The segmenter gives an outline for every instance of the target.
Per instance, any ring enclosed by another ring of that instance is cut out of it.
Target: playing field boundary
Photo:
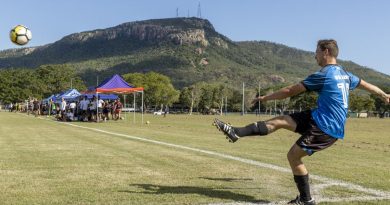
[[[390,192],[388,192],[381,190],[363,187],[363,186],[355,184],[318,175],[310,174],[310,177],[320,182],[320,184],[316,184],[312,186],[314,196],[317,202],[339,202],[360,201],[383,200],[390,200]],[[53,121],[45,118],[39,117],[41,119],[65,125],[79,128],[115,136],[123,137],[128,139],[151,143],[175,148],[185,150],[187,150],[226,159],[233,160],[263,168],[275,170],[279,172],[292,174],[290,168],[286,168],[249,159],[234,156],[217,152],[195,148],[190,147],[161,141],[148,139],[140,137],[124,134],[112,132],[96,128],[86,127],[66,122]],[[366,194],[353,197],[325,197],[320,194],[321,190],[331,186],[338,186],[346,188],[346,189],[358,191]],[[251,204],[259,204],[259,203],[235,202],[233,203],[221,203],[221,205],[232,204],[236,205]],[[278,201],[280,202],[268,203],[260,203],[261,204],[283,204],[287,201]]]

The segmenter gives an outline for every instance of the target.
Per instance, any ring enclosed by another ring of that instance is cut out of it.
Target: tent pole
[[[48,116],[50,117],[51,116],[51,112],[52,106],[51,100],[50,98],[48,105],[49,103],[49,111]]]
[[[96,91],[96,99],[95,97],[96,103],[96,122],[98,123],[99,122],[98,109],[99,109],[98,106],[98,94]]]
[[[142,102],[141,111],[142,123],[143,125],[144,118],[144,114],[143,116],[144,113],[144,109],[143,111],[144,105],[144,91],[142,91]]]
[[[135,101],[136,96],[136,92],[133,92],[133,109],[134,107],[133,116],[133,122],[135,125],[135,105],[136,99]]]
[[[127,108],[126,105],[126,95],[122,95],[124,96],[124,106],[122,107]],[[127,112],[123,112],[125,113],[125,119],[127,122]]]

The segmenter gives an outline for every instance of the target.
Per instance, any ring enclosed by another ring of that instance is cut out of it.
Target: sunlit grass
[[[63,123],[58,123],[49,118],[41,119],[21,114],[0,112],[0,186],[2,191],[0,202],[6,204],[201,204],[245,201],[254,202],[286,201],[294,197],[297,193],[291,174],[284,173],[193,151],[170,147],[70,126]],[[228,143],[224,138],[211,124],[215,116],[189,115],[169,115],[165,118],[161,116],[145,115],[144,121],[150,121],[149,125],[141,124],[140,116],[136,115],[135,124],[130,113],[125,120],[102,123],[89,123],[77,122],[73,124],[159,141],[246,158],[288,168],[286,152],[299,136],[291,132],[279,131],[268,136],[243,139],[234,144]],[[304,160],[311,173],[372,188],[390,191],[390,158],[389,119],[350,119],[347,125],[346,138],[330,148]],[[261,119],[255,116],[228,115],[221,118],[239,126]],[[331,187],[323,192],[337,197],[356,196],[356,191],[338,187]],[[373,202],[385,204],[390,201]]]

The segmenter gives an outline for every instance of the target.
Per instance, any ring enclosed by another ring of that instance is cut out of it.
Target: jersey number
[[[348,108],[348,98],[347,93],[349,89],[349,84],[347,83],[338,83],[337,86],[341,91],[342,92],[342,96],[343,100],[344,108]]]

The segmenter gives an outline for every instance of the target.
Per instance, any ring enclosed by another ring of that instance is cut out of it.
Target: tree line
[[[230,85],[218,82],[198,82],[192,85],[178,89],[173,86],[170,77],[154,72],[146,73],[129,73],[123,75],[124,80],[136,87],[144,87],[145,97],[144,101],[145,109],[152,108],[157,109],[161,109],[174,106],[181,111],[191,114],[196,111],[205,114],[223,113],[226,109],[230,112],[255,111],[259,106],[262,112],[267,112],[276,109],[281,112],[289,110],[303,110],[310,109],[316,106],[317,95],[313,92],[306,92],[296,96],[282,100],[265,102],[260,104],[251,105],[252,99],[257,95],[264,95],[275,91],[287,85],[285,84],[280,84],[263,88],[246,88],[244,92],[245,100],[243,109],[242,102],[243,98],[242,87],[234,87]],[[0,71],[0,101],[4,104],[17,102],[21,102],[32,97],[39,99],[45,98],[51,95],[68,89],[72,87],[81,91],[86,90],[86,86],[81,78],[77,73],[75,69],[66,65],[46,65],[41,66],[36,69],[9,69]],[[350,110],[355,112],[368,111],[376,111],[381,113],[390,110],[390,106],[385,104],[378,97],[364,93],[360,93],[353,91],[350,96]],[[390,88],[381,88],[386,92],[390,92]],[[138,105],[141,99],[136,99]]]
[[[71,87],[81,90],[85,90],[87,88],[81,78],[76,74],[76,70],[65,65],[45,65],[33,70],[34,69],[8,69],[0,71],[0,102],[5,104],[13,102],[22,102],[29,98],[34,98],[41,99],[68,89]]]

